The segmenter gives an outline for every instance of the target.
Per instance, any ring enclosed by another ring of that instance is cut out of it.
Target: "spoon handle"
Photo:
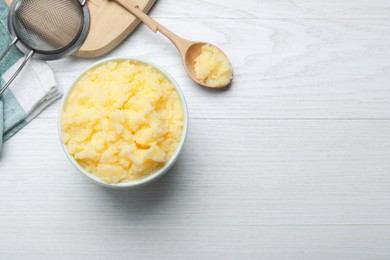
[[[138,18],[153,31],[155,32],[159,32],[166,36],[176,47],[181,54],[183,56],[191,45],[193,43],[180,37],[168,29],[157,22],[149,16],[140,10],[139,7],[134,5],[131,1],[127,0],[113,0],[115,1],[121,5],[133,14]]]

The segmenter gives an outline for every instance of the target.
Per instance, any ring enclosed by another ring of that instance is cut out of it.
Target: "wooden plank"
[[[290,20],[244,19],[235,20],[217,19],[174,19],[160,19],[162,23],[173,29],[179,34],[189,38],[203,40],[215,43],[227,52],[235,69],[235,78],[232,87],[225,91],[212,91],[199,87],[190,80],[182,66],[180,58],[174,47],[161,36],[157,36],[144,26],[130,39],[113,52],[111,57],[125,57],[134,56],[152,61],[166,68],[181,85],[188,101],[191,117],[196,118],[370,118],[390,118],[390,89],[388,85],[390,78],[390,21],[381,19],[373,20],[358,19],[352,20],[314,20],[294,19]],[[66,59],[51,63],[61,87],[67,89],[80,72],[97,60]],[[57,117],[57,109],[54,105],[51,110],[46,112],[43,116],[53,118]]]
[[[368,224],[390,225],[390,163],[388,156],[390,149],[390,121],[371,120],[367,121],[291,120],[191,120],[189,136],[183,154],[172,171],[159,182],[138,191],[110,191],[97,186],[76,171],[66,158],[60,146],[56,130],[57,120],[36,119],[5,145],[0,164],[0,171],[3,180],[0,184],[0,199],[1,225],[16,225],[52,223],[77,226],[89,223],[99,226],[115,221],[119,225],[126,225],[128,217],[137,225],[163,226],[258,225],[362,225]],[[29,213],[29,218],[24,217],[27,209]]]
[[[2,247],[0,257],[12,260],[19,260],[21,255],[33,259],[112,259],[122,260],[135,259],[226,259],[280,259],[303,260],[307,259],[334,260],[356,259],[361,260],[390,259],[390,226],[306,226],[302,227],[280,226],[273,227],[255,226],[195,226],[167,227],[162,224],[150,227],[140,226],[117,225],[113,222],[102,226],[87,222],[81,226],[75,226],[69,223],[64,225],[55,225],[48,223],[39,225],[31,224],[22,228],[18,226],[5,226],[0,234],[0,240]],[[130,214],[124,222],[131,223],[134,214]]]
[[[347,19],[363,18],[367,19],[390,18],[390,2],[386,0],[358,0],[350,1],[328,0],[326,1],[320,0],[245,0],[245,4],[241,1],[231,0],[220,1],[206,0],[199,1],[195,0],[178,1],[174,0],[159,1],[152,13],[152,16],[157,18],[161,17],[170,18],[221,18],[225,19],[230,18],[283,18],[304,18],[315,19],[319,18],[334,19],[334,18]],[[175,6],[175,8],[170,7]]]

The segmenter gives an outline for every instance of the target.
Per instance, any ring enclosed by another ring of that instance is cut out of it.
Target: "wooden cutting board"
[[[91,22],[90,31],[86,40],[75,56],[91,58],[101,56],[109,52],[122,42],[139,24],[141,21],[114,1],[106,0],[87,0],[91,16]],[[140,9],[145,12],[149,12],[156,0],[130,0],[134,5],[138,5]],[[6,0],[9,5],[13,0]]]

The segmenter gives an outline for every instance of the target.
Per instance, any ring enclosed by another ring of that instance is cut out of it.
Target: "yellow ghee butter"
[[[201,82],[209,86],[214,87],[218,87],[228,85],[232,79],[233,75],[233,70],[231,65],[228,59],[224,53],[216,47],[209,44],[205,44],[201,49],[201,54],[195,59],[195,63],[194,68],[196,74],[196,78]]]
[[[107,183],[116,183],[132,181],[148,175],[163,167],[168,160],[172,157],[181,139],[184,123],[184,116],[183,105],[179,95],[171,82],[159,71],[153,67],[136,61],[120,60],[105,63],[87,72],[78,80],[69,94],[64,106],[61,123],[62,131],[62,140],[69,152],[84,169]]]

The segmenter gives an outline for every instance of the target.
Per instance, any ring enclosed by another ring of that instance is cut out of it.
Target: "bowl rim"
[[[148,184],[156,180],[168,172],[171,167],[175,164],[181,152],[185,142],[188,132],[189,120],[187,102],[178,82],[162,67],[154,63],[144,59],[129,57],[113,57],[100,60],[85,68],[80,75],[72,82],[70,87],[63,93],[63,95],[58,113],[58,122],[57,127],[59,138],[62,148],[70,162],[71,162],[76,169],[95,183],[105,187],[119,189],[137,187]],[[184,124],[180,141],[173,155],[163,167],[147,176],[137,180],[114,184],[116,183],[111,184],[103,181],[98,177],[87,171],[81,166],[69,152],[62,140],[62,113],[66,102],[72,90],[78,81],[89,71],[105,63],[112,61],[120,61],[120,60],[137,62],[154,67],[156,69],[169,79],[179,95],[183,108],[184,120]]]

